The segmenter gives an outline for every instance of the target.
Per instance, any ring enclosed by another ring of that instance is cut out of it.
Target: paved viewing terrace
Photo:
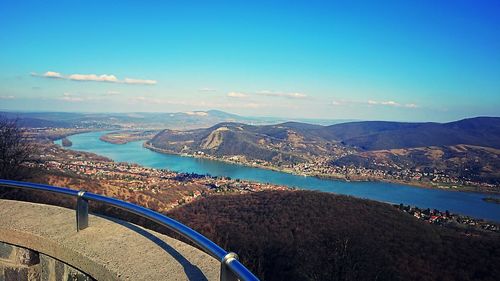
[[[75,210],[40,204],[6,200],[0,200],[0,280],[67,280],[63,276],[76,278],[71,280],[219,280],[220,270],[220,262],[203,252],[185,243],[127,222],[111,218],[89,215],[89,227],[77,232],[75,224]]]

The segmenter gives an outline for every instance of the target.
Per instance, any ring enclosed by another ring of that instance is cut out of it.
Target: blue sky
[[[420,121],[424,120],[445,121],[480,115],[500,116],[500,1],[363,1],[199,1],[35,1],[5,0],[0,2],[0,110],[86,111],[114,112],[145,111],[163,112],[217,109],[244,115],[316,118],[334,118]]]

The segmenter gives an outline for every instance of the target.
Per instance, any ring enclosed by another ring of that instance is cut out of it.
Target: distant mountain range
[[[267,125],[257,126],[238,123],[220,123],[209,128],[184,131],[164,130],[150,141],[153,145],[174,150],[191,149],[226,154],[240,153],[244,152],[246,147],[261,150],[265,144],[290,144],[298,148],[320,144],[325,145],[326,143],[339,144],[363,150],[374,150],[407,148],[431,146],[444,146],[462,144],[496,148],[500,148],[500,117],[478,117],[447,123],[410,123],[370,121],[345,123],[325,126],[294,122],[288,122],[275,125]],[[308,151],[312,153],[318,153],[321,151]]]
[[[287,121],[286,119],[270,117],[246,117],[217,110],[211,110],[207,111],[198,111],[167,113],[76,113],[54,112],[0,112],[0,116],[4,116],[10,119],[18,119],[20,124],[25,127],[37,128],[44,127],[74,128],[75,127],[93,128],[128,129],[180,129],[184,130],[209,127],[222,122],[237,122],[256,125],[281,123]],[[297,119],[305,122],[309,122],[317,124],[335,124],[354,120],[303,119]]]

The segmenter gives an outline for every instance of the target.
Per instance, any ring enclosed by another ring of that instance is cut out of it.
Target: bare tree
[[[23,129],[18,126],[17,120],[10,120],[4,117],[0,116],[0,178],[2,179],[21,180],[30,178],[31,174],[31,169],[28,168],[26,164],[32,160],[36,150],[35,146],[28,138]]]

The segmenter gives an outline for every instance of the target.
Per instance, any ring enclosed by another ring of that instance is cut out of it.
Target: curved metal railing
[[[245,281],[260,280],[242,264],[238,260],[238,256],[234,253],[228,252],[204,236],[194,230],[175,220],[146,208],[131,203],[116,199],[84,191],[79,191],[66,188],[52,186],[48,185],[0,179],[0,186],[50,192],[78,198],[77,199],[76,213],[77,221],[77,231],[85,229],[88,225],[88,201],[100,202],[127,211],[148,219],[168,228],[194,243],[205,252],[221,262],[220,281],[226,281],[241,280]]]

